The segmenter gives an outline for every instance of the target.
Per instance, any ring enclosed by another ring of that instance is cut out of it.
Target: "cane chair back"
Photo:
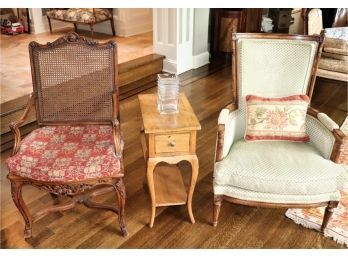
[[[281,97],[298,94],[306,94],[311,97],[313,87],[315,79],[313,75],[317,67],[317,62],[320,51],[322,36],[294,36],[278,34],[247,34],[239,33],[233,35],[233,51],[234,55],[232,60],[233,78],[232,82],[233,94],[233,101],[238,107],[238,119],[240,119],[238,130],[239,134],[238,138],[242,138],[245,130],[246,111],[245,96],[251,94],[266,97]],[[299,37],[303,39],[299,41]]]
[[[33,90],[36,96],[36,104],[37,120],[40,125],[75,123],[86,123],[109,124],[118,116],[117,81],[117,49],[114,40],[103,44],[99,44],[84,38],[75,33],[69,33],[66,36],[46,45],[41,45],[35,42],[30,42],[29,49],[32,70]]]

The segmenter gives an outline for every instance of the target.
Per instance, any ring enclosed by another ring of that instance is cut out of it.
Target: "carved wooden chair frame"
[[[263,39],[278,39],[280,38],[292,40],[299,39],[304,40],[317,41],[319,45],[315,57],[307,91],[307,95],[311,98],[313,92],[319,60],[323,45],[324,35],[322,32],[320,36],[296,35],[273,34],[251,33],[238,33],[233,34],[232,47],[232,95],[233,93],[232,103],[226,106],[225,108],[232,112],[238,109],[238,83],[237,60],[237,43],[238,39],[248,38]],[[310,204],[306,203],[302,204],[298,203],[294,204],[274,203],[261,202],[238,199],[226,195],[214,194],[213,201],[213,226],[217,226],[221,205],[223,200],[233,203],[238,204],[256,207],[275,208],[309,208],[326,206],[323,222],[321,226],[321,233],[325,229],[334,209],[338,206],[339,201],[328,201]],[[335,139],[333,150],[330,158],[332,161],[337,162],[340,155],[344,148],[343,143],[345,136],[343,132],[339,129],[333,129],[332,133]],[[223,160],[223,151],[224,141],[225,125],[219,123],[217,131],[217,137],[215,163]],[[307,114],[317,119],[319,111],[309,106]]]
[[[120,172],[118,177],[103,177],[75,182],[47,182],[35,180],[19,176],[9,172],[7,177],[10,181],[13,201],[23,217],[25,222],[24,238],[30,238],[32,235],[32,223],[49,213],[57,211],[64,211],[72,208],[78,203],[83,203],[86,207],[113,211],[114,213],[118,214],[118,220],[123,237],[128,235],[124,212],[126,195],[123,180],[124,173],[123,156],[123,145],[122,134],[119,119],[119,100],[117,62],[117,47],[115,42],[111,41],[101,44],[91,40],[81,37],[73,32],[59,38],[54,42],[43,45],[33,41],[29,45],[29,49],[33,81],[33,92],[30,96],[25,111],[18,121],[9,123],[10,129],[14,133],[15,141],[12,153],[13,156],[19,151],[21,144],[21,139],[20,126],[23,125],[32,107],[35,106],[36,116],[38,126],[51,125],[80,125],[97,124],[112,125],[113,136],[116,156],[120,159]],[[37,84],[35,72],[33,49],[37,48],[44,49],[52,49],[68,43],[75,43],[97,48],[112,48],[113,70],[112,121],[98,122],[41,122],[39,108],[39,104]],[[32,215],[30,213],[22,197],[22,186],[29,185],[48,191],[54,199],[61,195],[67,196],[72,199],[67,203],[54,205],[43,209]],[[116,190],[118,201],[118,207],[94,202],[89,198]]]

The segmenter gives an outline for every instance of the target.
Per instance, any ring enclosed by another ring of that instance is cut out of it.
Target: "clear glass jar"
[[[174,74],[159,74],[157,75],[158,81],[158,96],[157,101],[158,109],[161,114],[165,114],[176,113],[178,112],[179,87],[179,78]]]

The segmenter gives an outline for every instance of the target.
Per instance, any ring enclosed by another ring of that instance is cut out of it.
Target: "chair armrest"
[[[340,130],[338,125],[329,117],[325,114],[321,113],[317,110],[311,107],[309,107],[307,114],[306,125],[306,129],[308,134],[310,138],[310,143],[315,146],[316,149],[319,150],[323,157],[327,159],[331,159],[332,161],[337,162],[342,151],[343,153],[344,144],[343,144],[346,137],[344,133]]]
[[[242,124],[237,124],[237,119],[239,113],[235,105],[230,104],[221,110],[218,120],[217,140],[216,144],[216,148],[215,161],[220,161],[225,158],[229,151],[233,143],[237,138],[237,133],[238,126]]]
[[[28,100],[26,107],[23,114],[22,115],[18,121],[14,121],[9,124],[10,129],[14,135],[14,139],[15,141],[14,146],[12,151],[12,155],[14,155],[17,153],[20,148],[21,142],[21,134],[19,128],[27,119],[29,113],[31,109],[35,102],[35,96],[32,94],[30,94]]]
[[[113,134],[115,149],[116,156],[121,158],[123,154],[124,146],[124,142],[122,138],[122,132],[120,124],[118,120],[116,119],[114,119],[113,122]]]

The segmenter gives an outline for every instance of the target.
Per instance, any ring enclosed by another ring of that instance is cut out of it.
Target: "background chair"
[[[253,206],[283,208],[303,208],[321,206],[327,206],[321,229],[325,229],[333,208],[337,207],[340,197],[339,190],[343,188],[343,184],[348,181],[347,174],[342,166],[334,163],[343,149],[342,143],[344,136],[337,124],[324,114],[309,108],[306,120],[306,129],[310,139],[310,143],[278,142],[245,142],[244,137],[246,126],[246,110],[245,95],[252,94],[265,97],[281,97],[299,94],[306,94],[311,97],[315,80],[315,76],[322,47],[323,36],[296,36],[276,34],[233,34],[232,81],[232,87],[233,95],[231,104],[221,111],[218,121],[216,156],[214,175],[214,208],[213,225],[217,225],[221,204],[223,200],[238,204]]]
[[[12,155],[7,161],[9,170],[8,179],[10,180],[13,200],[25,221],[24,237],[29,239],[32,235],[32,223],[50,212],[66,210],[73,207],[78,203],[83,203],[86,207],[110,210],[117,213],[122,233],[126,237],[127,231],[124,214],[125,202],[125,188],[122,179],[124,175],[123,160],[123,144],[119,119],[119,108],[117,78],[117,50],[115,41],[110,41],[103,44],[88,40],[75,33],[70,33],[45,46],[34,42],[29,43],[29,49],[33,82],[33,92],[23,115],[19,121],[11,123],[10,127],[15,136],[15,143]],[[22,188],[26,184],[48,191],[54,197],[64,195],[71,198],[70,202],[49,207],[31,215],[22,197]],[[33,131],[22,140],[19,128],[24,122],[30,110],[34,105],[39,128]],[[91,197],[114,190],[117,192],[118,205],[107,205],[94,202]]]
[[[348,29],[345,27],[340,27],[334,26],[331,28],[327,28],[324,30],[325,38],[323,45],[323,51],[319,63],[317,74],[317,76],[325,78],[339,81],[348,82],[348,59],[347,55],[348,47]],[[320,34],[323,29],[322,12],[320,9],[306,9],[306,21],[305,25],[307,29],[307,34],[310,35]],[[346,8],[338,8],[336,17],[346,17],[347,15]],[[335,81],[334,82],[331,84],[335,84]],[[338,20],[338,25],[340,22]]]
[[[111,26],[112,31],[112,35],[115,36],[115,31],[113,15],[113,8],[108,8],[104,9],[98,8],[67,8],[63,9],[56,9],[48,11],[46,14],[48,21],[50,32],[52,33],[51,19],[57,20],[65,22],[69,22],[74,24],[75,32],[77,31],[77,24],[86,24],[90,26],[92,38],[94,34],[94,25],[102,22],[109,21]]]

